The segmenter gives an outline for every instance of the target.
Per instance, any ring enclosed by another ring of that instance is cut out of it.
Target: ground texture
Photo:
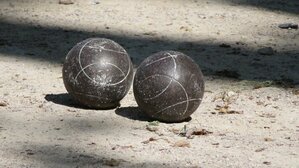
[[[277,26],[282,23],[299,23],[299,3],[295,0],[284,1],[268,0],[264,1],[252,0],[215,0],[211,1],[193,0],[166,0],[162,1],[154,0],[143,1],[131,0],[124,1],[110,0],[76,1],[72,4],[61,4],[54,0],[45,1],[31,0],[0,1],[0,68],[1,72],[0,85],[0,167],[158,167],[298,167],[299,159],[299,48],[299,31],[295,29],[281,29]],[[160,123],[151,120],[138,108],[131,89],[119,108],[111,110],[97,110],[87,109],[75,103],[65,90],[62,79],[62,64],[67,53],[76,43],[89,37],[104,37],[112,39],[122,45],[130,55],[136,68],[142,60],[151,54],[163,50],[175,50],[183,52],[190,56],[199,64],[205,76],[206,87],[203,102],[189,121],[178,123]]]

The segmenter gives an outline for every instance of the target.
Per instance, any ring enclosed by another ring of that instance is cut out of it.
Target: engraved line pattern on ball
[[[123,79],[116,83],[112,84],[109,85],[116,85],[123,82],[129,75],[129,74],[131,70],[131,66],[129,65],[128,64],[129,68],[127,74],[125,75]],[[115,64],[115,66],[116,66],[116,65]],[[119,69],[120,69],[120,68],[119,67]]]
[[[172,81],[176,82],[183,90],[185,94],[186,98],[186,105],[185,109],[183,113],[183,115],[186,113],[189,106],[189,101],[188,103],[189,98],[187,93],[185,89],[181,83],[175,79],[171,77],[166,75],[156,74],[154,75],[152,75],[146,78],[141,81],[140,81],[139,85],[140,84],[146,80],[150,78],[157,77],[155,76],[160,76],[165,77],[171,80]],[[164,110],[161,110],[156,113],[158,113]]]
[[[186,113],[189,106],[189,100],[188,102],[189,98],[188,95],[185,89],[182,84],[178,81],[172,78],[170,79],[173,79],[174,82],[178,83],[183,90],[185,94],[186,98],[186,106],[184,111],[182,115],[184,115]],[[171,77],[167,76],[165,76],[169,78]]]
[[[94,81],[89,75],[88,76],[86,72],[85,72],[81,62],[81,54],[84,47],[88,44],[92,42],[98,40],[96,39],[91,39],[85,43],[81,48],[79,52],[78,59],[81,70],[80,71],[82,70],[83,74],[89,79],[93,81]],[[103,47],[105,49],[102,45],[103,45],[107,43],[106,41],[102,41],[101,43],[100,41],[99,47]],[[97,47],[92,47],[91,45],[91,48],[95,48]]]
[[[124,52],[122,53],[127,54],[126,50],[122,48],[119,44],[112,40],[111,41],[115,46],[119,47],[122,51],[118,51],[120,52]]]
[[[82,47],[79,52],[78,58],[79,64],[81,69],[76,76],[75,80],[75,82],[77,78],[81,72],[90,80],[94,82],[97,82],[88,75],[87,74],[84,70],[88,67],[92,65],[93,64],[87,65],[87,66],[83,68],[81,61],[81,55],[82,51],[85,46],[93,41],[95,41],[98,39],[91,39],[85,43]],[[117,51],[104,48],[105,47],[101,46],[107,43],[106,41],[102,41],[99,45],[100,49],[101,47],[100,51],[101,53],[101,49],[108,51],[115,52],[123,54],[126,54],[126,52]],[[131,70],[131,69],[130,65],[129,65],[127,74],[125,75],[123,79],[115,83],[109,84],[110,85],[116,85],[124,81],[128,76]],[[118,69],[124,74],[124,72],[117,66],[111,63],[108,64],[110,64]],[[89,48],[98,48],[96,47],[92,47],[92,46]],[[115,41],[113,44],[116,45]],[[128,61],[130,61],[129,59]]]
[[[82,51],[85,46],[93,41],[95,41],[95,39],[91,39],[85,43],[81,48],[79,52],[78,59],[79,65],[81,69],[80,72],[82,70],[83,73],[88,79],[93,80],[90,76],[87,75],[83,68],[81,61],[81,55]]]
[[[119,67],[114,64],[110,63],[106,63],[110,65],[111,65],[116,68],[121,72],[124,77],[123,79],[117,82],[113,83],[110,83],[107,85],[111,86],[116,85],[124,81],[127,77],[129,73],[130,69],[130,67],[126,76],[125,74]]]
[[[87,68],[96,64],[99,64],[97,63],[92,63],[94,64],[90,64],[81,69],[76,76],[74,80],[77,81],[78,76]],[[92,77],[91,80],[93,80]]]
[[[96,62],[98,63],[93,63],[88,65],[81,69],[77,75],[76,74],[75,81],[77,81],[78,76],[87,68],[94,65],[100,64],[102,63]],[[126,77],[126,76],[124,72],[117,66],[116,65],[111,63],[105,62],[104,65],[108,64],[109,65],[113,66],[114,67],[120,71],[124,77],[125,79]],[[107,83],[109,84],[105,83],[100,83],[103,85],[109,86],[116,85],[122,82],[123,80],[123,79],[119,81],[114,83]],[[91,78],[92,81],[99,84],[99,82],[95,81],[96,80]]]
[[[150,63],[146,64],[146,66],[148,66],[152,64],[168,58],[172,58],[174,64],[173,75],[173,77],[176,71],[176,64],[175,57],[178,55],[173,55],[167,52],[166,54],[169,56],[165,57],[164,57]],[[170,86],[173,80],[172,77],[171,79],[167,85],[161,92],[154,96],[149,98],[145,98],[144,100],[149,100],[154,99],[158,97],[164,93]],[[150,76],[145,79],[148,79],[149,77],[153,77],[155,76]]]
[[[178,55],[175,54],[173,55],[168,52],[166,54],[171,57],[174,63],[174,66],[173,75],[175,75],[176,69],[177,63],[176,65],[175,57]]]
[[[127,54],[125,52],[119,51],[108,49],[103,46],[99,46],[93,47],[95,46],[89,46],[89,48],[96,49],[100,49],[100,52],[104,50],[104,51],[108,51],[122,54]],[[99,44],[102,45],[102,44],[103,43]]]
[[[175,73],[176,67],[177,65],[176,64],[175,57],[178,55],[173,55],[167,52],[166,54],[169,56],[163,57],[161,58],[152,62],[146,64],[145,67],[158,62],[168,58],[172,58],[172,59],[174,63],[174,69],[173,73]]]
[[[147,98],[144,98],[144,100],[149,100],[154,99],[158,97],[164,93],[169,87],[172,82],[172,79],[170,79],[169,83],[167,85],[161,92],[156,94],[155,96]],[[150,78],[156,77],[158,75],[152,75],[150,76],[149,76],[141,81],[140,83],[142,83],[146,80]]]
[[[164,57],[159,59],[146,64],[145,67],[155,63],[163,60],[171,57],[172,56],[166,56],[168,57]]]

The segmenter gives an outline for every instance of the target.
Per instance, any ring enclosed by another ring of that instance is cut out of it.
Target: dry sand
[[[0,167],[12,168],[19,167],[139,167],[299,167],[299,152],[299,30],[278,29],[278,24],[288,22],[299,23],[299,4],[297,0],[282,1],[274,0],[260,1],[224,0],[220,1],[154,0],[143,1],[133,0],[122,1],[112,0],[75,1],[70,5],[61,5],[58,1],[18,0],[0,1],[0,68],[1,72],[0,85]],[[67,95],[62,80],[61,68],[66,54],[71,47],[78,42],[89,37],[109,37],[124,46],[132,58],[136,67],[146,57],[155,52],[169,49],[181,51],[191,56],[201,67],[205,76],[206,88],[204,100],[190,121],[170,124],[153,122],[137,108],[132,91],[121,101],[121,108],[103,111],[82,108]],[[194,127],[212,132],[206,135],[198,135],[188,138],[179,134]]]

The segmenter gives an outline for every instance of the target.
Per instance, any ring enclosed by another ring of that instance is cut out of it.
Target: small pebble
[[[265,161],[262,163],[266,165],[271,165],[271,162]]]
[[[59,4],[68,5],[74,4],[75,3],[71,0],[59,0]]]

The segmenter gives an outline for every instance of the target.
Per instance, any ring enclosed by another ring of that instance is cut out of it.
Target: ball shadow
[[[74,99],[73,99],[71,95],[67,93],[61,93],[59,94],[47,94],[45,97],[46,100],[54,103],[57,104],[66,106],[76,108],[88,110],[110,110],[118,108],[120,105],[119,103],[114,106],[109,107],[105,108],[98,108],[90,107],[80,103]]]
[[[121,107],[116,109],[115,112],[117,115],[128,118],[128,119],[142,121],[147,121],[149,122],[156,121],[156,119],[152,118],[149,116],[138,107],[134,107],[130,106],[131,107]],[[192,120],[192,117],[189,117],[181,121],[172,122],[166,121],[159,121],[168,124],[177,123],[188,122]]]
[[[192,117],[190,116],[185,119],[176,121],[159,120],[159,121],[166,124],[174,124],[179,123],[188,122],[192,120]]]
[[[149,121],[153,121],[155,120],[150,117],[145,113],[138,107],[133,107],[129,106],[131,107],[121,107],[116,109],[115,112],[117,115],[133,120],[146,121],[151,122]]]
[[[92,109],[88,107],[80,104],[75,100],[67,93],[61,93],[59,94],[48,94],[45,96],[45,100],[52,102],[56,104],[62,105],[70,107],[78,108],[83,109]]]

